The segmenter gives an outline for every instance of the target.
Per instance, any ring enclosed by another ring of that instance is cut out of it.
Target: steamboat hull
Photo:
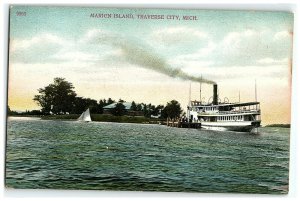
[[[255,128],[256,128],[260,127],[260,121],[253,121],[249,122],[210,122],[202,122],[201,127],[202,128],[209,130],[223,131],[227,131],[244,132],[250,132]]]

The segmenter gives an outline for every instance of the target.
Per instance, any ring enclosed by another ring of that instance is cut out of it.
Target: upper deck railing
[[[210,107],[216,107],[214,108],[220,107],[224,107],[228,106],[233,107],[238,107],[251,106],[260,105],[260,102],[248,102],[238,103],[240,102],[236,103],[221,103],[221,102],[215,105],[211,104],[212,103],[206,104],[204,104],[198,101],[191,101],[191,106],[194,107],[205,107],[203,108]]]
[[[191,110],[196,112],[200,115],[222,115],[235,114],[239,114],[254,113],[258,113],[258,114],[260,113],[260,109],[256,110],[245,110],[229,111],[212,111],[206,112],[194,110]]]

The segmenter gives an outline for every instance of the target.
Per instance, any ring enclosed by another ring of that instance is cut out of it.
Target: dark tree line
[[[43,88],[38,89],[39,95],[35,95],[33,99],[35,101],[39,104],[38,105],[42,107],[42,112],[45,113],[50,113],[50,110],[51,111],[56,114],[61,113],[70,113],[74,107],[75,100],[77,95],[73,89],[74,89],[74,87],[72,83],[68,82],[63,78],[54,78],[54,83],[47,86]]]
[[[80,114],[88,108],[90,109],[91,113],[103,113],[103,107],[110,104],[116,102],[110,98],[107,100],[104,99],[99,101],[92,99],[88,98],[78,97],[74,89],[73,84],[67,81],[63,78],[54,78],[54,83],[50,84],[43,88],[38,89],[39,94],[34,96],[33,100],[42,108],[42,114]]]
[[[104,110],[104,107],[113,103],[117,103],[111,112],[113,115],[120,116],[126,114],[125,108],[124,104],[125,100],[120,99],[116,101],[110,98],[106,99],[102,99],[98,101],[88,98],[78,97],[74,89],[73,84],[67,81],[63,78],[54,78],[54,82],[43,88],[38,89],[39,94],[34,96],[33,100],[42,108],[41,113],[44,114],[80,114],[88,108],[90,109],[91,113],[95,113],[102,114]],[[180,104],[175,100],[171,100],[173,101],[168,102],[166,106],[160,105],[156,106],[151,104],[141,103],[137,103],[134,101],[132,101],[130,111],[136,111],[143,114],[146,117],[151,117],[151,115],[157,116],[159,115],[163,118],[168,118],[172,119],[177,118],[181,115],[182,111]]]

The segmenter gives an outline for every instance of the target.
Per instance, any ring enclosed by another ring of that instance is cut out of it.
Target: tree
[[[166,106],[163,110],[163,116],[168,117],[166,118],[174,119],[180,117],[180,115],[182,112],[182,110],[179,102],[175,100],[171,100],[173,101],[168,102]]]
[[[135,102],[133,100],[130,108],[132,111],[137,111],[137,106]]]
[[[88,98],[84,100],[86,100],[87,109],[88,108],[89,108],[91,113],[98,113],[98,106],[97,101],[93,99]]]
[[[112,114],[116,116],[121,116],[125,114],[125,106],[121,103],[117,103],[113,109],[112,110]]]
[[[123,100],[120,98],[118,102],[123,103],[126,101],[124,100]]]
[[[142,104],[137,104],[136,109],[137,107],[137,111],[142,111]]]
[[[110,98],[109,98],[107,102],[107,105],[109,105],[113,103],[115,103],[115,101]]]
[[[80,114],[88,108],[89,108],[91,113],[98,113],[99,111],[97,101],[89,98],[76,97],[73,106],[74,106],[71,112],[71,113]]]
[[[103,112],[103,107],[107,105],[106,101],[104,98],[102,101],[102,98],[99,102],[98,107],[98,113],[102,114]]]
[[[143,103],[142,102],[142,107],[143,109],[142,110],[145,117],[150,117],[151,114],[149,114],[149,111],[147,107],[147,104]]]
[[[75,98],[77,94],[75,93],[73,84],[65,80],[65,78],[54,78],[54,83],[49,85],[44,88],[42,88],[38,89],[39,95],[35,95],[33,99],[38,105],[42,107],[42,112],[45,113],[50,113],[50,111],[56,114],[63,112],[61,113],[71,112],[74,106],[74,104]]]
[[[156,115],[161,115],[161,113],[164,108],[164,106],[163,105],[160,105],[156,106],[152,112],[152,115],[158,116]]]

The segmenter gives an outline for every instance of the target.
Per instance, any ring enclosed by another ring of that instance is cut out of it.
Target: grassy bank
[[[156,119],[147,118],[142,116],[116,116],[104,114],[91,114],[91,117],[92,121],[107,122],[129,123],[143,123],[147,124],[151,123],[155,124],[160,122],[160,120]],[[47,120],[75,120],[81,115],[71,114],[69,115],[53,115],[43,116],[42,119]]]
[[[81,115],[75,114],[71,114],[67,115],[50,115],[42,116],[42,119],[45,120],[75,120]]]

